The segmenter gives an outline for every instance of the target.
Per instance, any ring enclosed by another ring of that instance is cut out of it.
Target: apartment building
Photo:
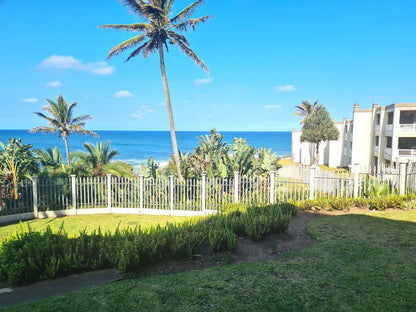
[[[319,153],[319,164],[324,164],[333,167],[347,167],[353,164],[357,164],[362,168],[378,167],[384,165],[393,165],[400,160],[403,161],[416,161],[416,103],[395,103],[390,105],[381,107],[377,104],[373,104],[372,109],[360,108],[359,104],[354,104],[353,117],[352,121],[345,119],[341,122],[336,122],[335,124],[341,134],[337,141],[330,141],[321,143]],[[300,142],[301,131],[297,130],[292,130],[292,161],[304,164],[311,164],[311,160],[314,154],[313,147],[310,143]]]

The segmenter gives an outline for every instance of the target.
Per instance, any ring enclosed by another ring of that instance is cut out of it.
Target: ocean
[[[94,142],[111,140],[111,147],[116,149],[120,155],[115,159],[126,161],[136,166],[141,162],[147,162],[148,157],[152,156],[156,162],[165,163],[168,161],[172,152],[171,140],[169,131],[96,131],[99,136],[99,138],[77,134],[71,134],[68,139],[70,151],[83,150],[83,142]],[[263,147],[270,148],[280,156],[286,156],[291,154],[291,132],[233,132],[229,131],[220,133],[224,135],[224,141],[230,145],[235,137],[246,138],[249,144],[258,148]],[[22,138],[23,144],[32,144],[34,148],[47,149],[45,148],[57,146],[65,156],[65,149],[63,140],[56,134],[50,134],[30,133],[26,130],[0,130],[0,141],[6,144],[10,137]],[[184,153],[193,151],[194,147],[198,145],[198,137],[210,133],[201,131],[177,131],[177,140],[180,151]]]

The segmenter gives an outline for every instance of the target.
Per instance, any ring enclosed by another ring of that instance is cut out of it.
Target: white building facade
[[[341,122],[336,122],[335,125],[338,129],[340,134],[338,141],[330,141],[321,143],[319,149],[319,163],[331,167],[348,167],[353,164],[357,164],[362,168],[366,168],[377,167],[385,165],[393,165],[399,161],[416,161],[416,103],[395,103],[387,106],[381,107],[374,103],[372,109],[362,109],[359,104],[354,104],[353,117],[352,121],[345,119]],[[292,161],[308,165],[312,163],[312,159],[314,154],[313,150],[314,146],[306,142],[300,142],[301,131],[297,130],[292,130]]]

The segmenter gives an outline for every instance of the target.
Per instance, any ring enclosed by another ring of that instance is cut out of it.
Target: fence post
[[[238,172],[234,172],[234,203],[238,203],[239,199],[239,174]]]
[[[139,177],[139,207],[141,211],[142,214],[143,212],[143,202],[144,186],[144,177],[145,176],[141,175]]]
[[[33,201],[33,205],[34,217],[37,218],[38,218],[38,196],[37,187],[38,183],[37,176],[32,176],[32,183]]]
[[[270,171],[270,200],[270,204],[274,204],[275,202],[275,173],[274,171]]]
[[[171,175],[169,177],[169,206],[171,211],[171,215],[173,214],[174,206],[174,201],[173,197],[174,193],[174,177],[175,176]]]
[[[110,214],[112,211],[111,194],[112,196],[111,183],[111,174],[107,174],[107,207],[109,211]]]
[[[399,194],[401,195],[405,195],[406,191],[406,181],[407,165],[407,161],[405,160],[399,160]]]
[[[355,165],[354,163],[353,178],[353,197],[356,198],[358,197],[359,191],[359,165],[357,162]]]
[[[316,167],[317,166],[313,165],[309,168],[309,186],[310,188],[309,199],[314,199],[315,187],[315,177]]]
[[[76,196],[76,175],[71,175],[71,200],[72,208],[75,209],[75,214],[77,214],[77,206],[76,201],[77,203]]]
[[[202,212],[205,216],[206,210],[206,175],[204,172],[201,177],[201,192],[202,208]]]

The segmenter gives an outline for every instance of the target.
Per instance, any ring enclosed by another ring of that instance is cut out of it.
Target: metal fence
[[[345,198],[378,196],[383,192],[388,195],[393,193],[402,194],[413,192],[416,188],[416,164],[409,163],[395,167],[371,168],[367,170],[359,168],[353,173],[346,171],[334,171],[324,170],[317,167],[294,166],[263,176],[239,176],[238,172],[231,179],[209,178],[204,175],[199,179],[180,181],[172,176],[167,179],[148,179],[141,176],[130,179],[111,176],[101,177],[75,177],[45,180],[34,177],[30,180],[19,181],[15,188],[12,182],[0,184],[0,218],[7,216],[6,220],[13,220],[12,216],[28,213],[25,217],[49,216],[48,212],[59,212],[58,215],[85,213],[101,213],[110,212],[151,214],[194,215],[216,212],[224,205],[232,203],[259,205],[318,198]]]

